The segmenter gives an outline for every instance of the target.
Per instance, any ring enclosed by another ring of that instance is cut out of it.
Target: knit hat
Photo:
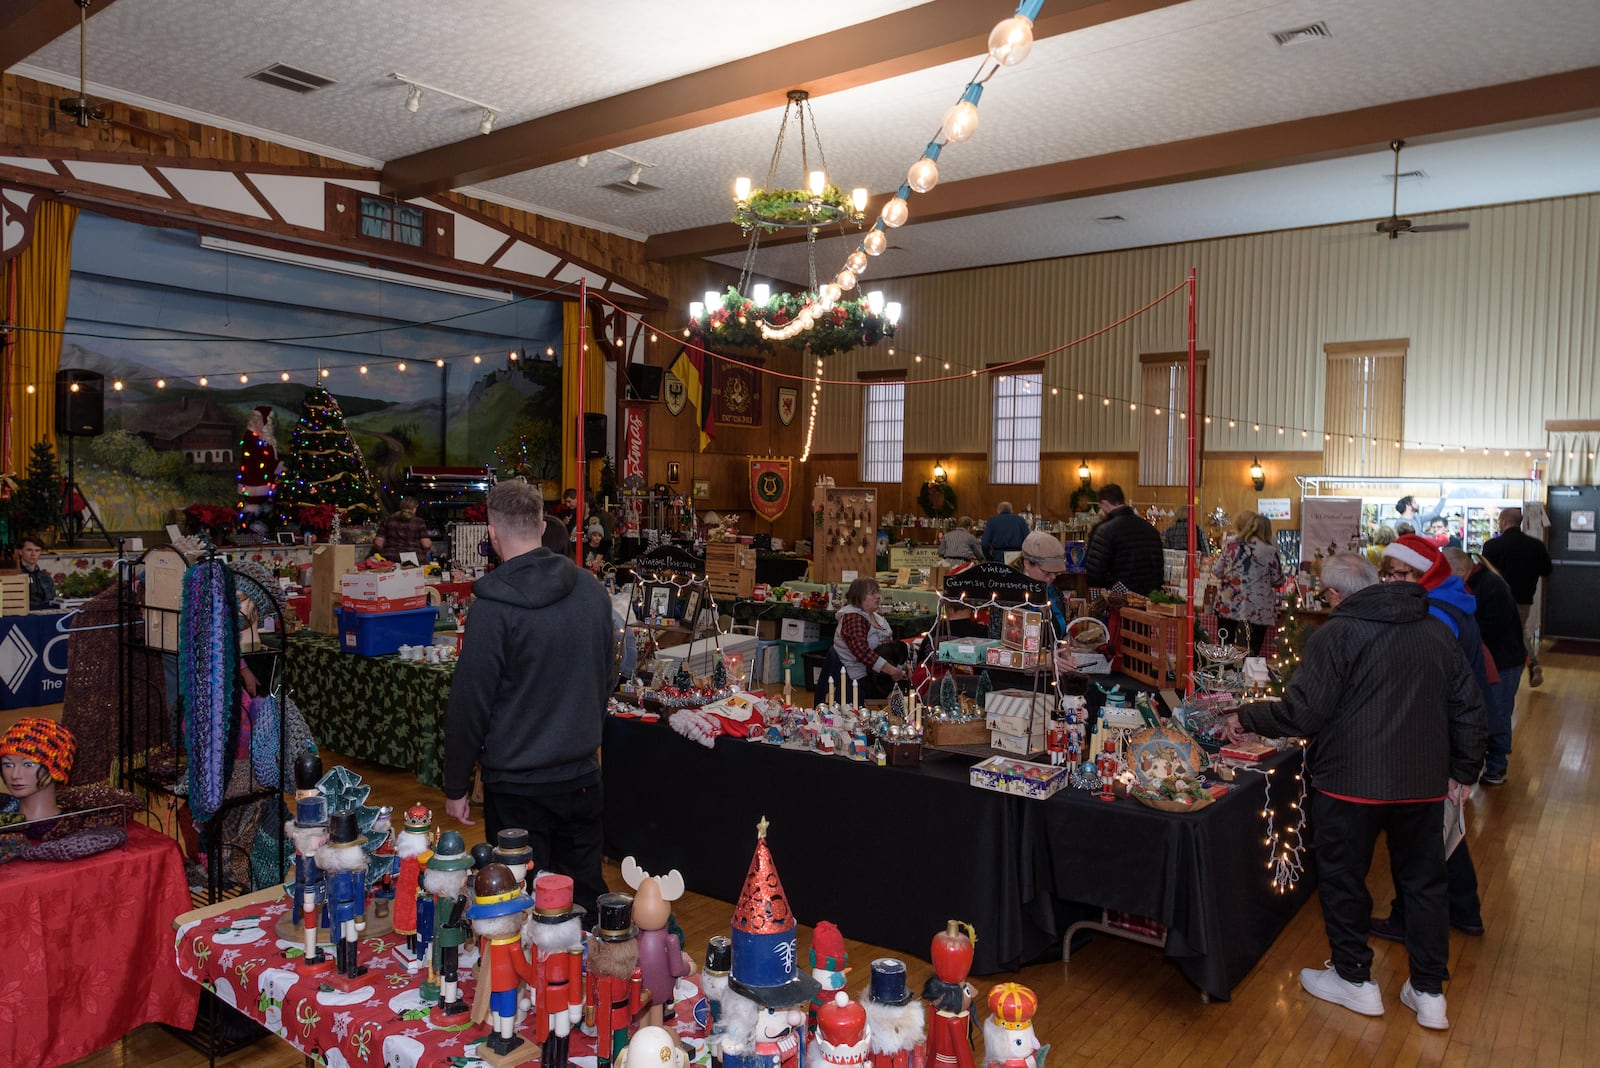
[[[1061,542],[1054,535],[1041,531],[1035,531],[1028,534],[1021,547],[1021,553],[1024,560],[1033,563],[1044,570],[1062,572],[1066,570],[1065,551]]]
[[[72,732],[57,721],[42,717],[26,717],[17,721],[0,739],[0,756],[12,755],[35,762],[44,767],[54,782],[65,784],[69,778],[75,757],[77,744]]]
[[[1444,559],[1437,546],[1423,537],[1413,534],[1405,534],[1383,549],[1382,557],[1395,559],[1410,568],[1422,573],[1421,585],[1428,589],[1436,588],[1450,577],[1453,573],[1448,561]]]

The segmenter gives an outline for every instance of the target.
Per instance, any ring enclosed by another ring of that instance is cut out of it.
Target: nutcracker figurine
[[[985,1053],[985,1068],[1042,1068],[1049,1047],[1041,1047],[1032,1023],[1038,1008],[1038,998],[1030,988],[1012,982],[998,984],[991,989],[988,1000],[991,1013],[984,1025]]]
[[[326,875],[318,865],[317,853],[327,843],[329,823],[325,799],[319,791],[313,790],[297,798],[295,818],[287,823],[285,830],[295,847],[292,916],[295,923],[303,925],[304,959],[311,964],[324,964],[327,958],[317,944],[319,916],[326,902]]]
[[[1086,712],[1086,703],[1082,697],[1068,696],[1062,698],[1066,738],[1066,763],[1069,768],[1076,769],[1082,761],[1084,741]]]
[[[1056,708],[1051,711],[1045,739],[1049,763],[1053,766],[1060,766],[1066,761],[1068,734],[1066,715],[1064,709]]]
[[[477,977],[478,988],[473,1005],[472,1020],[477,1023],[488,1022],[494,1033],[484,1042],[489,1051],[503,1057],[522,1046],[524,1040],[515,1033],[519,982],[537,983],[537,974],[523,952],[520,935],[525,915],[533,903],[507,866],[491,862],[477,873],[473,882],[473,902],[466,912],[474,932],[480,938],[480,964]]]
[[[530,873],[534,868],[533,851],[529,843],[529,832],[522,828],[503,828],[498,832],[492,854],[495,861],[506,865],[524,886],[531,891]]]
[[[617,1068],[690,1068],[690,1055],[672,1029],[665,1027],[649,1026],[640,1029],[616,1061]]]
[[[362,847],[367,840],[359,831],[354,809],[331,813],[328,842],[317,851],[316,862],[326,875],[327,898],[330,917],[329,927],[334,941],[337,973],[345,979],[354,981],[368,970],[359,964],[360,932],[365,929],[367,856]]]
[[[421,988],[424,1001],[437,1004],[436,1013],[441,1018],[468,1012],[469,1007],[459,996],[459,951],[470,933],[470,922],[465,915],[468,903],[466,888],[472,865],[460,831],[448,830],[441,835],[421,877],[422,888],[429,893],[434,921],[434,931],[431,943],[429,976]]]
[[[670,932],[671,903],[682,897],[685,888],[681,874],[675,869],[662,876],[651,876],[630,856],[623,859],[621,870],[622,877],[634,891],[633,918],[638,928],[637,940],[643,988],[650,996],[650,1004],[643,1018],[645,1025],[661,1026],[673,1000],[675,980],[692,972],[692,963],[682,949],[679,936]]]
[[[537,877],[534,887],[534,910],[522,933],[524,946],[532,949],[537,980],[532,986],[536,1018],[535,1038],[541,1045],[541,1068],[567,1068],[570,1030],[582,1019],[584,1006],[582,908],[573,904],[573,881],[570,876],[544,872]]]
[[[1096,757],[1095,766],[1102,783],[1101,791],[1097,796],[1104,801],[1115,801],[1112,785],[1118,770],[1118,762],[1116,754],[1116,744],[1114,740],[1109,739],[1104,742],[1104,750]]]
[[[809,1024],[814,1028],[817,1021],[817,1012],[823,1005],[833,1003],[834,993],[843,990],[846,984],[848,970],[848,955],[842,933],[832,921],[820,921],[815,925],[810,953],[811,975],[819,982],[819,991],[813,997],[809,1011]]]
[[[597,1033],[596,1054],[598,1068],[609,1068],[617,1054],[625,1047],[642,1007],[642,977],[639,965],[639,947],[632,918],[633,898],[629,894],[613,892],[600,895],[596,902],[598,916],[596,926],[588,933],[588,966],[586,990],[586,1007]]]
[[[731,939],[725,935],[716,935],[709,938],[701,975],[701,988],[707,1000],[713,1029],[718,1031],[722,1017],[722,999],[728,988],[731,963]]]
[[[816,1040],[822,1068],[866,1068],[869,1055],[870,1034],[865,1011],[862,1005],[850,999],[845,991],[836,989],[817,1011]]]
[[[869,1047],[872,1068],[920,1068],[926,1060],[926,1015],[922,1004],[908,987],[906,963],[896,958],[879,958],[872,961],[870,986],[862,993],[862,1003],[870,1030]]]
[[[971,1047],[971,1004],[977,992],[967,980],[974,957],[975,935],[970,925],[950,919],[945,930],[934,936],[930,954],[936,972],[925,983],[923,994],[928,1003],[928,1063],[934,1068],[974,1068]]]
[[[767,822],[764,818],[757,824],[757,845],[732,921],[731,978],[722,1002],[725,1028],[722,1044],[724,1068],[798,1068],[806,1063],[804,1009],[819,990],[818,980],[798,969],[796,924],[766,840]]]
[[[432,811],[419,802],[406,809],[402,831],[395,840],[395,850],[398,860],[395,884],[394,932],[406,936],[406,949],[411,960],[420,959],[418,948],[418,905],[422,896],[419,885],[421,873],[431,853],[433,816]]]

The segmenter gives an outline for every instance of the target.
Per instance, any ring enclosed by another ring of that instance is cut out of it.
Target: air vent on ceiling
[[[1399,174],[1385,173],[1380,176],[1385,185],[1394,181],[1405,182],[1427,179],[1427,174],[1420,169],[1416,169],[1397,173]]]
[[[1331,38],[1331,32],[1325,22],[1319,21],[1314,23],[1303,26],[1281,31],[1274,31],[1270,33],[1276,44],[1281,47],[1289,45]]]
[[[662,187],[658,187],[641,181],[637,184],[631,184],[625,180],[620,180],[604,184],[600,188],[627,195],[637,195],[660,191]]]
[[[336,80],[281,63],[276,63],[247,77],[250,79],[301,94],[308,94],[335,84]]]
[[[1114,224],[1126,221],[1125,217],[1118,215],[1109,215],[1102,217],[1098,217],[1094,220],[1099,223],[1108,224]]]

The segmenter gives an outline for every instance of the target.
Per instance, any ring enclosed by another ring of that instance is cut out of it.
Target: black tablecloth
[[[971,922],[979,933],[973,974],[1006,972],[1060,953],[1061,933],[1086,904],[1152,916],[1172,928],[1166,952],[1201,990],[1225,1000],[1309,895],[1309,874],[1292,894],[1278,896],[1268,883],[1259,777],[1200,813],[1168,814],[1125,800],[1107,803],[1070,789],[1043,803],[970,787],[970,758],[929,752],[920,768],[887,768],[723,738],[710,751],[660,726],[611,717],[604,732],[605,850],[616,859],[633,854],[646,870],[680,869],[690,890],[730,902],[736,900],[754,848],[756,820],[770,819],[769,843],[796,916],[806,924],[832,919],[846,935],[926,960],[932,937],[951,917]],[[1279,756],[1274,796],[1280,827],[1288,815],[1298,751]]]

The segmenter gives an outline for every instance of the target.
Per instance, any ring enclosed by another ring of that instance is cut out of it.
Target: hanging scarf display
[[[233,574],[221,561],[207,560],[190,567],[184,575],[179,658],[179,682],[188,754],[189,804],[196,823],[208,820],[222,804],[232,758],[231,745],[238,728],[239,692],[239,666],[238,610]]]

